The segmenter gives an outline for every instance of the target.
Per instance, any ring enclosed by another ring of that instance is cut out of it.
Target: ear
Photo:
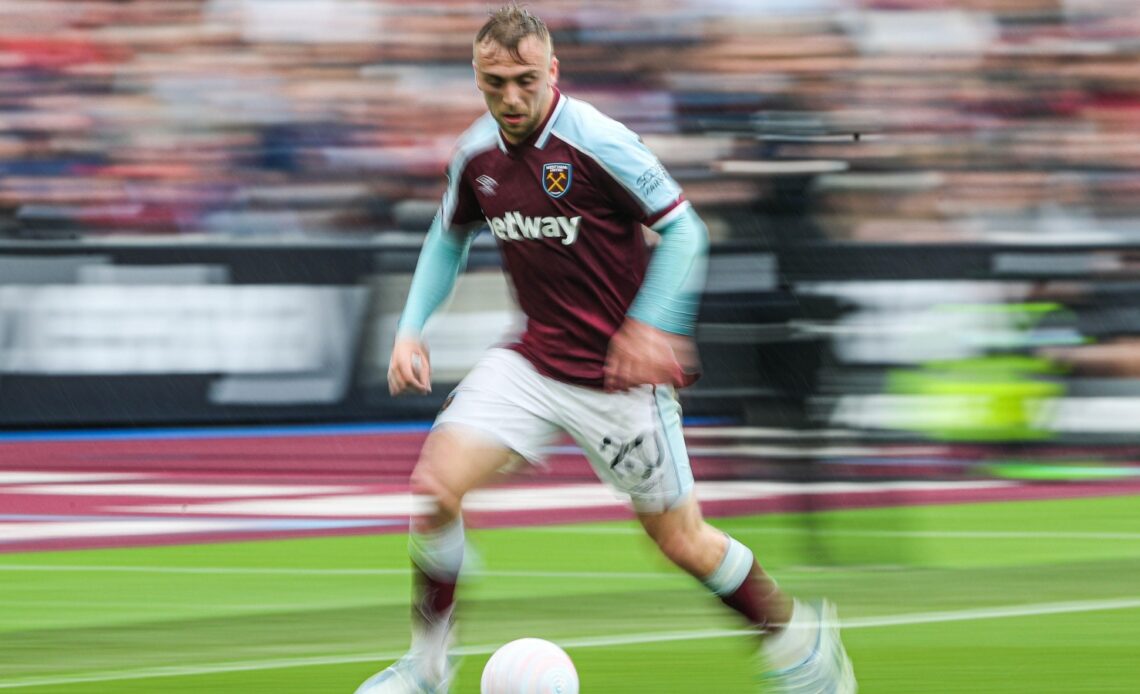
[[[551,62],[549,78],[549,83],[553,86],[557,85],[559,74],[559,59],[555,56],[551,56]]]

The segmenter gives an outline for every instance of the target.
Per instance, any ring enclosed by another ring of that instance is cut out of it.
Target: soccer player
[[[521,337],[508,347],[491,349],[463,380],[436,419],[412,476],[413,491],[431,500],[431,508],[412,520],[409,543],[414,575],[413,639],[409,654],[362,684],[357,694],[447,692],[454,668],[450,658],[455,592],[466,544],[460,506],[464,495],[519,458],[535,462],[560,431],[569,434],[584,451],[599,478],[629,497],[643,528],[670,560],[698,579],[761,634],[769,691],[853,693],[856,689],[852,668],[839,640],[832,607],[792,601],[760,567],[749,548],[704,522],[696,498],[674,389],[691,381],[694,353],[690,339],[704,273],[706,229],[669,174],[635,134],[586,103],[561,94],[556,85],[560,69],[546,25],[527,11],[511,4],[493,13],[473,42],[475,80],[489,110],[460,137],[447,172],[448,183],[440,209],[425,240],[399,326],[388,373],[391,394],[430,392],[429,354],[419,334],[428,318],[451,291],[474,234],[486,225],[497,239],[503,262],[527,322]],[[641,225],[657,230],[662,240],[650,254]]]

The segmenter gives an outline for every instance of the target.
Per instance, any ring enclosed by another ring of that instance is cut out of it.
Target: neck
[[[548,86],[546,97],[546,101],[542,108],[542,112],[536,123],[535,129],[520,137],[514,137],[500,129],[501,134],[508,143],[512,145],[518,145],[534,135],[546,122],[553,108],[555,102],[554,95],[555,91],[553,86]]]

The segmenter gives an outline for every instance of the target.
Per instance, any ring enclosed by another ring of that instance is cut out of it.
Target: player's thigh
[[[706,525],[694,494],[690,494],[687,498],[667,509],[661,511],[637,512],[637,518],[649,536],[660,544],[670,537],[683,536],[697,536]]]
[[[681,409],[672,388],[665,386],[644,386],[623,392],[609,393],[577,388],[572,391],[569,405],[561,412],[561,423],[583,450],[599,478],[628,497],[638,513],[661,513],[677,506],[692,494],[693,478],[682,432]]]
[[[557,434],[557,428],[549,419],[543,380],[524,358],[510,350],[495,349],[488,352],[448,397],[437,418],[417,466],[416,483],[422,485],[433,483],[442,488],[440,492],[459,497],[493,477],[496,472],[515,460],[541,461],[547,447]]]
[[[458,511],[459,504],[466,493],[486,483],[501,469],[510,463],[514,453],[499,442],[482,435],[477,430],[469,430],[462,426],[449,425],[434,428],[428,435],[412,476],[412,488],[415,493],[430,496],[447,510]]]

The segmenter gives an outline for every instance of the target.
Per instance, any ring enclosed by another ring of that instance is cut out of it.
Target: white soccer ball
[[[575,668],[569,656],[558,646],[546,640],[535,638],[523,638],[508,643],[499,648],[488,661],[483,672],[481,682],[481,694],[579,694],[579,681]]]

